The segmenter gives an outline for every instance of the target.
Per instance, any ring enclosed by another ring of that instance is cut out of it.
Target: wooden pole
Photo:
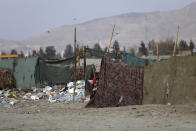
[[[76,26],[74,29],[74,52],[75,62],[74,75],[74,86],[73,97],[73,101],[72,101],[74,105],[75,101],[75,97],[76,83],[76,71],[77,73],[76,64],[77,64],[76,57],[77,57],[76,52]]]
[[[113,25],[111,36],[109,42],[107,50],[107,54],[108,53],[111,45],[112,40],[115,27],[115,25]]]
[[[157,54],[157,61],[159,61],[159,47],[157,42],[156,46]]]
[[[84,72],[85,86],[85,91],[86,93],[87,85],[87,79],[86,66],[86,46],[84,46]]]
[[[176,38],[173,52],[173,56],[176,56],[176,51],[178,40],[179,27],[179,26],[178,24],[176,31]]]

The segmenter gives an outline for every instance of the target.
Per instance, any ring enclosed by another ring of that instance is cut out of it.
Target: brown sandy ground
[[[116,131],[167,131],[196,131],[196,105],[173,105],[169,106],[165,105],[153,105],[131,106],[123,107],[101,108],[84,108],[85,103],[68,104],[69,103],[49,103],[45,100],[41,100],[37,101],[31,101],[23,102],[18,104],[12,108],[6,108],[0,105],[0,130],[3,131],[77,131],[111,131],[115,130]]]

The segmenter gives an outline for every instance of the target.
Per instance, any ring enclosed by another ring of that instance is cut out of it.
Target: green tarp
[[[55,84],[64,84],[70,81],[72,76],[74,72],[74,59],[70,58],[71,59],[61,60],[39,60],[37,77],[38,81],[42,84],[52,85]]]
[[[156,60],[144,59],[142,59],[138,57],[134,56],[131,54],[124,52],[121,54],[121,58],[122,62],[123,62],[131,66],[140,67],[142,67],[154,64],[156,63]]]
[[[19,88],[30,88],[35,86],[39,86],[40,84],[51,85],[61,84],[65,84],[71,81],[72,81],[72,77],[74,73],[74,58],[71,58],[63,60],[44,60],[34,57],[32,58],[26,58],[6,59],[0,59],[0,67],[10,69],[13,73],[14,71],[14,75],[16,82],[16,87]],[[93,68],[95,71],[95,69],[94,65],[89,65],[86,70],[87,72],[87,79],[92,79],[93,75]],[[80,78],[84,79],[83,77]]]
[[[37,85],[35,77],[35,74],[37,67],[38,58],[19,58],[15,59],[0,59],[0,67],[9,69],[10,70],[14,72],[14,76],[16,81],[16,87],[19,88],[29,88]]]

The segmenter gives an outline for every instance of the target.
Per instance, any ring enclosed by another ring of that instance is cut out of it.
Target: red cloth
[[[96,82],[97,78],[95,77],[94,76],[93,82],[91,86],[90,96],[90,100],[92,96],[92,92],[93,90],[94,84],[96,84]]]

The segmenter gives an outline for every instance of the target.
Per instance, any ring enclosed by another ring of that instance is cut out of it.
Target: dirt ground
[[[83,131],[99,131],[101,130],[106,131],[113,130],[117,131],[121,130],[126,131],[130,130],[133,131],[196,131],[196,105],[169,105],[155,105],[129,106],[123,107],[101,108],[84,108],[85,103],[68,104],[66,103],[48,103],[47,100],[40,100],[38,101],[31,101],[23,102],[18,104],[12,108],[7,108],[0,104],[0,130],[3,131],[74,131],[78,130]]]

